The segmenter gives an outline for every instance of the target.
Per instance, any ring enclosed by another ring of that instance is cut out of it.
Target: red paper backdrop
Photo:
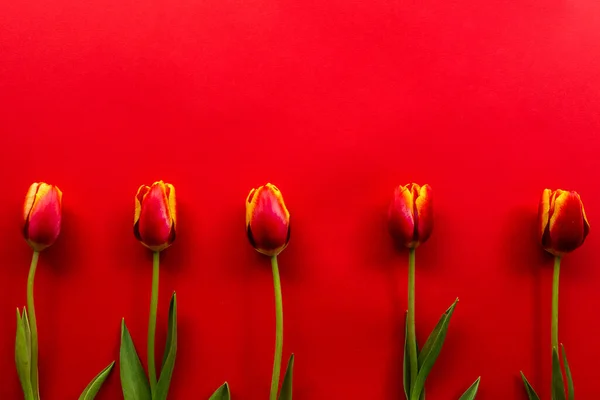
[[[401,365],[407,253],[395,253],[385,227],[386,208],[394,186],[412,181],[431,184],[435,191],[436,225],[432,238],[417,251],[417,333],[421,343],[456,296],[460,297],[444,349],[428,381],[428,399],[455,399],[481,374],[480,399],[526,399],[518,371],[524,370],[542,397],[549,398],[551,260],[536,243],[535,226],[538,199],[544,187],[579,190],[593,228],[586,244],[563,261],[560,306],[560,341],[566,344],[579,399],[598,399],[600,277],[597,224],[600,220],[600,115],[600,3],[596,1],[424,1],[190,1],[4,1],[0,7],[0,258],[0,363],[2,400],[22,398],[13,360],[15,307],[24,305],[26,280],[31,251],[20,236],[22,200],[30,183],[39,179],[56,184],[64,191],[64,228],[57,244],[42,254],[35,285],[40,339],[40,383],[43,400],[75,399],[94,375],[118,355],[120,319],[125,316],[140,355],[145,360],[152,257],[132,235],[133,197],[139,185],[163,178],[177,186],[180,225],[176,243],[162,255],[158,335],[159,355],[163,347],[170,293],[177,289],[179,304],[179,351],[171,391],[171,399],[206,399],[225,379],[231,384],[233,399],[264,399],[268,396],[274,343],[274,308],[270,263],[251,248],[244,233],[244,201],[250,188],[270,181],[280,186],[292,215],[292,241],[280,258],[285,316],[284,365],[291,351],[296,354],[294,399],[402,399]],[[97,399],[122,399],[117,368]]]

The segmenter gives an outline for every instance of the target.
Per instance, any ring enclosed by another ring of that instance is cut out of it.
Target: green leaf
[[[294,354],[292,354],[289,359],[284,378],[280,391],[279,395],[278,400],[292,400],[293,373],[294,361]]]
[[[92,380],[86,387],[79,398],[79,400],[93,400],[111,371],[115,363],[114,360],[98,374]]]
[[[428,338],[419,355],[419,360],[423,360],[419,364],[419,371],[414,384],[411,389],[410,398],[411,400],[415,400],[419,399],[424,389],[426,379],[441,351],[446,335],[451,316],[458,301],[458,297],[441,317],[438,323]]]
[[[460,400],[474,400],[477,394],[478,389],[480,382],[481,377],[478,377],[476,380],[459,399]]]
[[[408,317],[406,313],[405,318],[405,338],[404,343],[403,366],[403,383],[405,395],[407,400],[411,399],[410,398],[410,369],[409,360],[408,353],[409,355],[408,344]]]
[[[25,309],[23,311],[23,315],[22,317],[17,307],[16,311],[17,325],[15,345],[15,361],[18,374],[21,384],[25,399],[27,400],[34,399],[33,389],[31,383],[31,347],[29,327]]]
[[[120,366],[121,385],[125,400],[151,400],[151,394],[149,384],[129,332],[123,318],[121,328]]]
[[[176,295],[174,291],[171,299],[169,311],[168,328],[166,345],[163,360],[163,364],[158,382],[154,392],[153,400],[166,400],[175,364],[177,349],[177,308]]]
[[[563,359],[563,363],[565,367],[566,377],[567,377],[568,391],[568,399],[570,400],[574,400],[574,388],[572,376],[570,368],[567,359],[566,353],[563,345],[561,343],[561,347]]]
[[[403,367],[403,383],[405,395],[407,400],[411,399],[410,398],[410,383],[411,379],[410,374],[410,363],[408,355],[409,354],[408,345],[408,317],[406,313],[405,320],[405,339],[404,344]],[[420,400],[425,400],[425,390],[423,390]],[[419,348],[417,340],[415,343],[417,348],[417,354],[419,354]]]
[[[230,400],[230,392],[229,387],[227,382],[226,382],[218,388],[209,399],[210,400]]]
[[[552,400],[565,400],[565,391],[563,378],[560,364],[560,360],[558,354],[558,350],[555,346],[552,350],[552,397],[551,395]]]
[[[528,395],[529,400],[540,400],[539,397],[531,385],[526,378],[523,372],[521,370],[521,376],[525,386],[526,391]]]

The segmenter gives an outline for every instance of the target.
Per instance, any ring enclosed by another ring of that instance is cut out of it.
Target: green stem
[[[34,280],[39,257],[39,252],[34,250],[33,254],[28,277],[27,286],[27,304],[31,335],[31,383],[35,400],[39,398],[38,361],[38,339],[37,326],[34,302]]]
[[[152,284],[149,323],[148,330],[148,363],[149,377],[152,395],[154,395],[155,388],[157,383],[157,378],[155,362],[155,337],[157,314],[158,293],[159,287],[159,276],[160,252],[154,252],[153,259],[153,265]]]
[[[560,265],[561,259],[560,257],[556,256],[554,262],[553,284],[552,291],[552,326],[551,339],[552,349],[556,348],[558,351],[558,308],[559,286]]]
[[[410,375],[410,379],[411,389],[412,389],[416,380],[418,372],[418,359],[416,343],[415,320],[415,249],[411,248],[409,252],[408,287],[408,327],[407,331],[408,337],[407,337],[409,353]]]
[[[274,286],[275,298],[276,322],[276,332],[275,351],[270,396],[270,400],[276,400],[278,391],[282,356],[283,334],[283,314],[282,301],[281,286],[278,265],[277,256],[273,256],[271,259]]]

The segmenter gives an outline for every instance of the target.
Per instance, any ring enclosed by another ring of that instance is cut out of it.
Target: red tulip
[[[60,232],[62,215],[62,193],[58,187],[41,182],[31,184],[26,196],[24,206],[24,220],[23,233],[25,238],[29,244],[34,250],[39,252],[52,245],[56,240]]]
[[[561,256],[576,249],[582,245],[589,232],[589,225],[580,196],[577,192],[560,190],[553,191],[549,189],[544,189],[540,203],[538,215],[539,219],[539,230],[540,238],[543,248],[550,253],[556,256]]]
[[[410,248],[415,248],[428,239],[431,234],[433,227],[433,213],[431,195],[432,191],[429,185],[420,186],[414,183],[404,186],[400,186],[395,189],[393,198],[388,211],[388,221],[390,233],[394,240],[400,245]]]
[[[249,240],[253,247],[261,253],[270,256],[278,255],[288,244],[290,236],[290,215],[284,203],[282,195],[277,187],[269,183],[265,185],[250,191],[246,203],[246,229]]]
[[[175,190],[173,185],[159,181],[154,183],[151,187],[144,185],[140,186],[136,195],[135,200],[134,235],[143,245],[154,251],[161,251],[170,246],[176,238],[176,203]]]

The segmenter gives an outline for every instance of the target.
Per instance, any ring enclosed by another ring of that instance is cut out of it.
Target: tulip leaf
[[[567,379],[568,389],[567,388],[568,396],[568,400],[574,400],[574,387],[573,382],[572,375],[567,359],[566,353],[563,345],[561,343],[561,349],[563,358],[563,362],[565,369]]]
[[[18,374],[21,384],[25,400],[33,400],[35,397],[33,393],[33,389],[31,383],[31,347],[29,325],[25,308],[23,311],[23,315],[21,315],[18,308],[16,309],[17,327],[15,345],[15,361]]]
[[[280,391],[279,395],[278,400],[292,400],[293,373],[294,361],[294,354],[292,354],[289,359],[284,378]]]
[[[423,360],[419,364],[419,371],[416,380],[411,388],[410,397],[411,400],[419,400],[424,388],[426,379],[441,351],[446,335],[451,316],[458,301],[457,298],[441,317],[438,323],[428,338],[419,355],[419,360]]]
[[[209,399],[210,400],[230,400],[230,392],[229,387],[227,382],[226,382],[218,388]]]
[[[91,381],[84,390],[78,400],[93,400],[111,371],[115,363],[114,360],[97,375]]]
[[[411,399],[410,398],[410,384],[411,380],[410,373],[410,364],[408,356],[409,355],[408,342],[408,317],[406,313],[405,324],[405,339],[404,344],[403,367],[403,383],[405,395],[407,400]],[[414,341],[417,348],[417,354],[419,354],[419,350],[418,341]],[[424,400],[425,396],[425,391],[424,389],[421,396],[421,400]]]
[[[474,383],[469,387],[459,399],[460,400],[474,400],[476,397],[480,382],[481,377],[478,377]]]
[[[168,328],[167,338],[164,356],[163,359],[163,364],[158,382],[154,392],[153,400],[166,400],[174,368],[177,351],[177,308],[176,295],[174,291],[171,299],[169,311]]]
[[[552,397],[551,395],[552,400],[565,400],[565,393],[564,382],[560,364],[560,360],[558,354],[558,349],[553,346],[552,355]]]
[[[525,386],[526,391],[528,395],[529,400],[540,400],[539,397],[531,385],[526,378],[523,372],[521,370],[521,376]]]
[[[123,318],[121,328],[120,364],[120,377],[124,400],[151,400],[151,394],[148,381],[132,340]]]

